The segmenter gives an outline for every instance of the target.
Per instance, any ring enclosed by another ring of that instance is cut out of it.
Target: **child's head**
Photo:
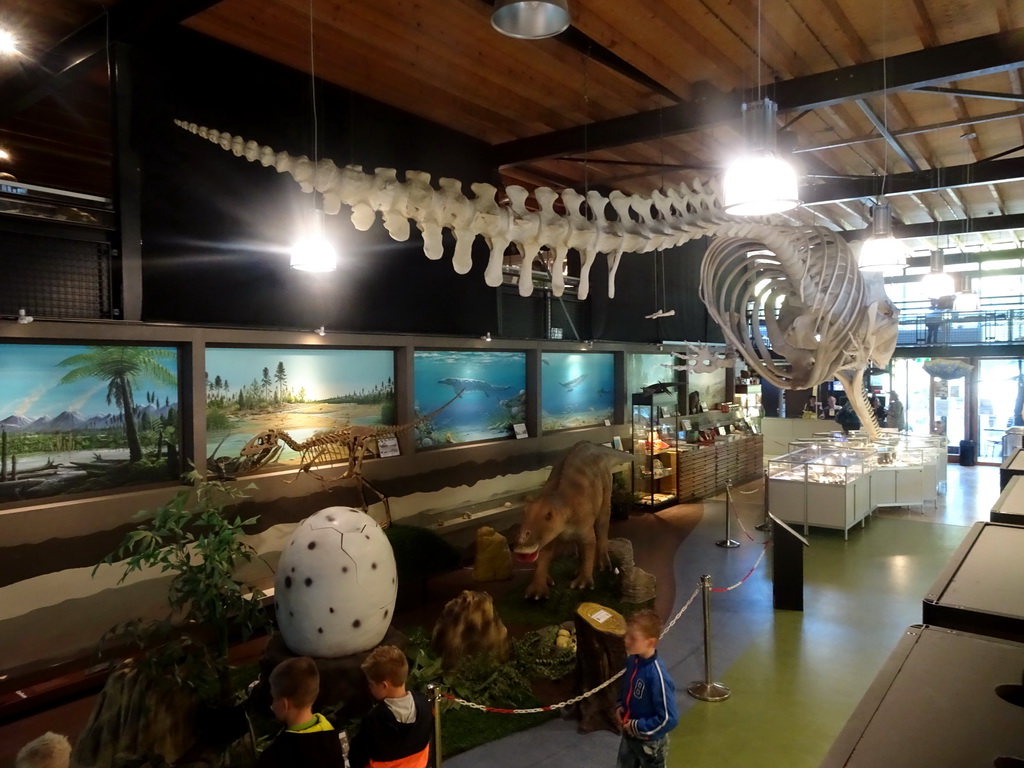
[[[627,654],[649,657],[654,651],[661,634],[663,625],[660,617],[654,610],[644,609],[629,616],[626,620],[626,630],[624,640]]]
[[[25,745],[18,753],[14,764],[15,768],[66,768],[70,765],[71,745],[66,736],[51,732],[47,732]]]
[[[319,672],[313,660],[308,657],[294,657],[279,663],[272,671],[269,679],[272,698],[273,698],[272,710],[279,720],[287,720],[287,710],[303,711],[311,709],[319,691]]]
[[[408,675],[408,662],[404,652],[395,646],[386,645],[375,648],[360,665],[370,684],[371,693],[378,699],[390,698],[392,694],[399,692],[404,693],[404,689]]]

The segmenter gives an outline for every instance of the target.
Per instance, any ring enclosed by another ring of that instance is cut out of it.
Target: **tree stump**
[[[595,603],[585,602],[578,605],[574,618],[577,640],[576,673],[578,693],[583,693],[601,684],[624,668],[626,657],[624,642],[625,620],[618,612]],[[618,733],[622,727],[615,714],[616,702],[619,689],[619,680],[578,703],[576,714],[579,720],[578,732],[585,733],[605,729]]]
[[[74,748],[72,764],[83,768],[111,766],[119,755],[138,755],[157,754],[173,764],[199,740],[198,702],[188,689],[144,677],[134,666],[125,666],[110,675]]]

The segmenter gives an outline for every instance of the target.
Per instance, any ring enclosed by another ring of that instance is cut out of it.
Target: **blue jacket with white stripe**
[[[678,721],[678,713],[675,698],[675,687],[656,651],[649,659],[634,655],[628,656],[617,703],[624,711],[623,722],[632,726],[632,730],[643,740],[653,740],[663,738],[674,728]]]

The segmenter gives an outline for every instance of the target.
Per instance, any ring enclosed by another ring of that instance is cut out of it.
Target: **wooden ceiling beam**
[[[603,149],[652,139],[657,137],[706,129],[718,124],[738,120],[742,104],[767,96],[777,101],[781,113],[819,108],[896,91],[912,89],[1024,67],[1024,29],[993,34],[775,83],[765,90],[754,88],[704,96],[679,104],[500,144],[494,147],[494,162],[500,166],[582,151],[585,137],[589,149]]]

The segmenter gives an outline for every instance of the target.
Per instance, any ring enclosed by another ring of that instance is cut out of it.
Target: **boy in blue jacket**
[[[654,610],[642,610],[627,618],[624,640],[627,658],[619,694],[616,713],[622,724],[622,736],[617,757],[617,768],[665,768],[669,734],[679,720],[675,698],[675,687],[656,651],[656,646],[662,631],[662,621]]]

